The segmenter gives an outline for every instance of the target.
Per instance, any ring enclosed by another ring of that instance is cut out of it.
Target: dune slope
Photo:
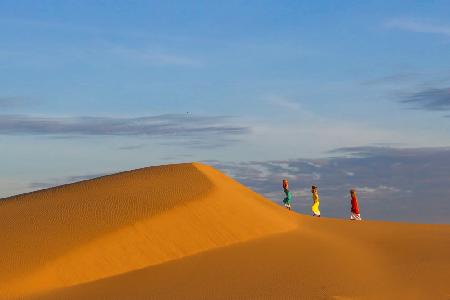
[[[297,224],[286,212],[274,204],[210,167],[199,164],[183,164],[135,170],[6,199],[0,202],[1,259],[0,264],[0,296],[23,296],[100,279],[180,258],[207,250],[293,229]]]
[[[265,199],[209,166],[193,163],[140,169],[10,198],[0,202],[0,234],[3,239],[0,245],[0,298],[75,299],[356,299],[448,299],[450,271],[450,225],[424,225],[365,221],[360,222],[303,216],[289,211]]]
[[[301,217],[299,228],[289,232],[216,249],[156,266],[62,290],[53,291],[42,296],[43,299],[81,299],[86,298],[109,299],[114,298],[125,299],[131,297],[150,299],[448,299],[450,288],[448,284],[450,260],[448,253],[450,242],[450,226],[394,224],[378,222],[365,222],[356,224],[349,221],[326,219],[317,220],[310,217]]]

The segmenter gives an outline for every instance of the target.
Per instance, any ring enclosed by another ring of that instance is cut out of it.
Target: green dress
[[[289,204],[291,203],[292,195],[290,191],[286,189],[284,189],[284,191],[286,195],[287,196],[283,199],[283,203],[285,204]]]

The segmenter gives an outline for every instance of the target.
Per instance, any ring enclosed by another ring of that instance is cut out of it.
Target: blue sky
[[[332,150],[345,147],[385,146],[411,148],[450,146],[450,2],[444,1],[286,1],[2,1],[0,5],[0,154],[2,169],[0,176],[0,197],[37,189],[39,182],[63,183],[65,178],[107,173],[150,165],[184,161],[263,161],[329,157]]]

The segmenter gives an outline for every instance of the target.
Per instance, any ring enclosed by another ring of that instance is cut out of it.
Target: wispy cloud
[[[421,33],[427,33],[438,34],[448,36],[450,36],[450,25],[446,24],[440,24],[418,21],[413,19],[401,18],[392,19],[385,22],[384,25],[386,28],[403,30],[406,31]]]
[[[450,88],[427,88],[405,96],[400,102],[411,106],[416,109],[420,109],[432,111],[445,111],[450,110]]]
[[[189,114],[172,114],[170,115],[149,116],[133,118],[109,117],[38,117],[23,115],[0,115],[0,134],[15,135],[19,134],[40,135],[124,135],[129,135],[133,136],[140,135],[148,136],[183,137],[197,137],[205,135],[241,135],[248,132],[249,128],[245,126],[231,125],[231,121],[229,117],[221,116],[196,116]]]
[[[182,55],[169,53],[148,49],[137,49],[122,47],[115,47],[111,50],[113,54],[121,56],[129,60],[134,61],[138,61],[141,63],[156,65],[169,65],[176,66],[199,67],[203,65],[201,61]]]
[[[271,95],[267,97],[266,98],[267,103],[275,107],[281,108],[284,109],[293,110],[298,111],[301,107],[300,103],[296,102],[289,98],[277,95]]]
[[[404,73],[392,74],[375,78],[363,81],[362,84],[371,86],[372,85],[386,85],[395,84],[395,85],[402,82],[407,82],[411,80],[415,79],[419,76],[417,75],[419,74],[410,72],[408,73]]]
[[[328,152],[331,154],[338,154],[341,158],[344,154],[346,158],[350,157],[357,158],[382,157],[384,156],[395,157],[399,157],[404,158],[414,156],[419,156],[424,157],[437,154],[435,153],[446,153],[450,154],[450,147],[432,147],[410,148],[397,148],[389,146],[379,147],[381,146],[367,146],[363,147],[350,147],[338,148]]]
[[[240,139],[235,139],[228,137],[223,136],[219,139],[213,137],[207,138],[209,139],[195,137],[187,138],[182,138],[174,140],[174,139],[170,140],[160,143],[161,145],[170,146],[175,146],[178,148],[183,148],[185,147],[193,149],[214,149],[223,148],[229,146],[229,145],[238,143]]]
[[[396,193],[399,192],[403,192],[399,189],[394,187],[382,185],[378,186],[372,187],[363,186],[365,187],[356,187],[356,190],[360,193],[368,194],[375,193],[381,193],[388,192],[386,193],[392,192]]]
[[[0,97],[0,108],[10,108],[19,106],[23,105],[26,101],[26,99],[22,97],[12,96],[2,96],[4,97]]]
[[[71,176],[60,179],[51,179],[47,181],[43,182],[33,182],[29,184],[29,188],[32,189],[44,189],[62,185],[91,179],[103,176],[108,175],[108,173],[99,173],[97,174],[91,174],[75,176]]]
[[[143,148],[147,145],[145,144],[139,144],[135,145],[130,145],[119,147],[119,150],[135,150]]]

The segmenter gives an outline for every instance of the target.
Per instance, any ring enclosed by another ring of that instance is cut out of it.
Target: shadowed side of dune
[[[40,295],[37,299],[80,299],[91,298],[100,299],[127,298],[150,299],[418,299],[446,299],[450,291],[448,284],[450,260],[447,251],[450,244],[450,226],[400,224],[377,222],[354,223],[343,220],[314,219],[310,217],[301,217],[301,227],[292,231],[204,252],[177,260],[101,280]]]
[[[96,280],[180,258],[207,250],[290,230],[297,226],[297,222],[284,210],[210,167],[199,164],[182,164],[136,170],[7,199],[0,204],[0,231],[5,238],[0,247],[2,254],[0,265],[0,295],[9,296],[29,295],[35,293]]]

